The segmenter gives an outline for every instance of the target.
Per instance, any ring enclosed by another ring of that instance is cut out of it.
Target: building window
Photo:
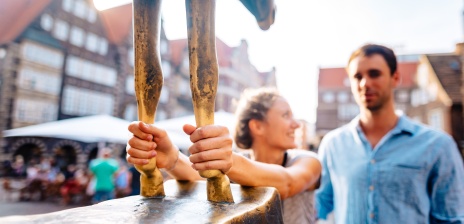
[[[345,92],[339,92],[337,96],[337,98],[338,102],[343,103],[347,102],[349,98],[349,95]]]
[[[439,108],[431,110],[428,114],[428,123],[431,127],[436,129],[439,130],[443,130],[444,125],[443,118],[443,113],[441,109]]]
[[[178,81],[179,93],[182,95],[188,95],[190,91],[190,82],[188,82],[188,81],[184,79],[180,79],[179,83]]]
[[[84,45],[85,35],[83,29],[79,28],[80,27],[73,26],[71,29],[71,33],[70,40],[71,44],[73,44],[79,47],[81,47]]]
[[[134,49],[135,48],[132,48],[128,50],[128,62],[133,68],[134,66],[135,61]]]
[[[64,59],[63,54],[62,52],[55,50],[49,48],[41,45],[30,42],[25,42],[22,46],[22,55],[25,59],[33,62],[51,67],[57,69],[61,69],[63,64]]]
[[[23,67],[19,72],[18,82],[18,86],[24,89],[33,90],[54,95],[58,96],[60,90],[61,78],[58,72],[55,74],[47,72],[43,70],[39,70],[32,68],[27,67]]]
[[[74,0],[63,0],[62,3],[62,7],[64,11],[70,12],[72,11],[73,3]]]
[[[138,120],[137,110],[137,106],[133,104],[130,104],[126,106],[124,113],[124,119],[130,121],[134,121]]]
[[[125,87],[126,93],[131,95],[135,95],[135,84],[134,75],[128,75],[126,79],[126,83]]]
[[[326,91],[328,92],[323,93],[322,98],[322,100],[326,103],[330,103],[334,102],[335,98],[334,93],[332,92]]]
[[[397,92],[397,96],[398,102],[405,103],[407,103],[409,100],[409,94],[407,90],[398,90]]]
[[[111,67],[105,66],[86,60],[73,56],[69,56],[67,60],[66,71],[67,75],[82,79],[93,82],[112,87],[115,86],[117,79],[117,71]]]
[[[63,113],[71,115],[76,115],[81,116],[99,114],[104,114],[113,115],[114,99],[112,95],[90,90],[86,89],[79,88],[72,86],[66,86],[63,91],[63,96],[62,107]]]
[[[161,40],[160,48],[160,52],[161,54],[165,54],[168,53],[168,45],[167,41]]]
[[[168,61],[162,61],[162,64],[163,76],[166,78],[170,77],[171,73],[171,67]]]
[[[78,17],[84,19],[86,19],[86,16],[88,11],[88,7],[85,1],[81,0],[75,0],[75,4],[73,13]]]
[[[98,46],[99,42],[98,44],[99,37],[96,35],[92,33],[89,33],[87,34],[86,49],[92,52],[97,52]]]
[[[40,23],[42,28],[47,31],[51,31],[53,27],[53,18],[48,14],[43,14],[41,18],[41,19]]]
[[[339,104],[338,107],[338,119],[341,120],[350,120],[357,116],[359,113],[359,107],[355,104]]]
[[[160,98],[159,102],[162,103],[167,103],[169,99],[169,92],[167,88],[162,88],[160,96]]]
[[[97,18],[97,14],[95,10],[91,8],[89,8],[87,19],[88,22],[93,23],[95,22]]]
[[[26,99],[17,99],[17,105],[15,113],[15,118],[20,122],[39,123],[43,123],[53,121],[57,119],[57,105],[53,102],[35,99],[34,100]]]
[[[69,27],[68,23],[65,22],[61,20],[57,20],[55,24],[55,30],[54,28],[53,35],[58,39],[64,41],[66,41],[68,37]]]
[[[101,37],[99,42],[98,53],[102,55],[106,55],[108,50],[108,42],[105,38]]]

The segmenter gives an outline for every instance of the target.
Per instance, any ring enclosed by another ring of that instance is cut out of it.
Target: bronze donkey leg
[[[215,0],[186,0],[188,39],[190,70],[190,81],[195,118],[197,127],[214,124],[214,110],[218,79],[218,64],[216,56],[215,31]],[[204,171],[200,171],[200,175],[207,179],[207,196],[209,201],[218,202],[233,202],[229,179],[220,170],[208,170]]]
[[[159,51],[160,25],[160,12],[161,0],[133,0],[134,31],[135,65],[135,89],[138,107],[138,119],[149,124],[154,124],[156,109],[159,100],[163,83],[163,77],[161,67]],[[165,195],[163,184],[163,177],[156,165],[156,158],[152,158],[147,165],[135,165],[136,169],[141,173],[141,195],[147,197],[164,197]]]

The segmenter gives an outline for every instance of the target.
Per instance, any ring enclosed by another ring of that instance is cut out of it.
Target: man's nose
[[[369,86],[371,81],[370,80],[368,77],[363,77],[360,81],[359,86],[362,88],[368,87]]]

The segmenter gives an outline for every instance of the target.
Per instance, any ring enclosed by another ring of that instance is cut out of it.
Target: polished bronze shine
[[[155,115],[163,84],[163,78],[160,60],[159,49],[158,45],[160,36],[160,14],[161,0],[134,0],[133,4],[135,63],[135,90],[138,108],[138,119],[148,124],[153,124],[155,119]],[[156,158],[152,158],[147,165],[135,165],[136,169],[141,173],[141,195],[147,197],[164,197],[165,195],[163,184],[163,177],[159,169],[156,165]]]
[[[194,111],[197,128],[207,125],[214,124],[214,117],[215,99],[217,90],[218,76],[218,64],[216,55],[215,32],[215,0],[186,0],[189,57],[190,67],[190,81]],[[207,196],[209,201],[218,202],[233,202],[229,179],[220,170],[206,170],[199,172],[202,177],[207,178]]]

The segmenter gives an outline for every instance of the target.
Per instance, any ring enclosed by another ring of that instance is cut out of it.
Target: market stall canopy
[[[19,128],[7,130],[3,132],[3,137],[20,137],[25,136],[46,137],[68,139],[85,142],[101,142],[126,143],[130,134],[127,128],[130,123],[131,122],[107,115],[93,115],[56,121],[35,125]]]
[[[127,129],[130,123],[129,121],[107,115],[93,115],[56,121],[3,131],[3,137],[22,137],[26,136],[60,138],[73,140],[90,143],[95,142],[107,142],[125,144],[131,134]],[[182,127],[185,123],[195,125],[195,119],[193,115],[186,116],[155,122],[157,126],[166,130],[173,143],[183,150],[187,150],[191,143],[188,135],[183,132]],[[215,123],[221,125],[225,126],[232,130],[234,122],[234,115],[226,112],[215,112]]]

